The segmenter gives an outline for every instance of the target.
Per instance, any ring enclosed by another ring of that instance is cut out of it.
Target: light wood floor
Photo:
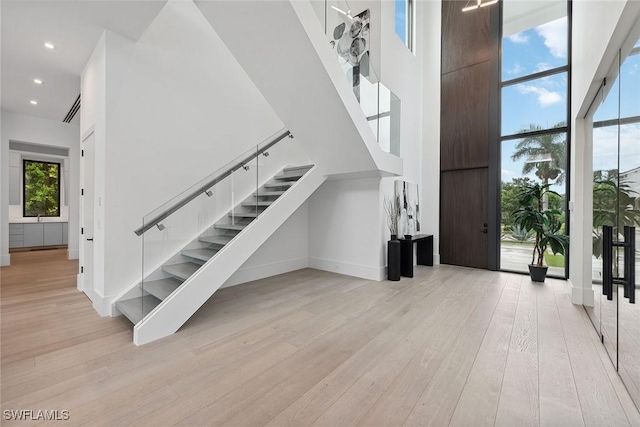
[[[142,347],[133,346],[131,327],[122,319],[99,318],[84,295],[75,290],[77,263],[66,261],[64,250],[12,254],[13,266],[1,269],[1,349],[2,409],[69,410],[70,420],[55,425],[119,426],[210,425],[255,426],[429,425],[510,426],[531,425],[580,426],[640,426],[640,416],[609,361],[582,307],[571,305],[567,282],[549,280],[545,285],[535,285],[525,276],[445,266],[416,268],[416,277],[398,282],[373,282],[307,269],[219,291],[177,334]],[[35,425],[21,420],[12,425]]]

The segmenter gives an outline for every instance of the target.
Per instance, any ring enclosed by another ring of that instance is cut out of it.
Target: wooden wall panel
[[[496,232],[494,222],[488,220],[489,204],[489,186],[490,156],[493,152],[490,137],[495,130],[491,125],[497,116],[495,92],[499,83],[495,77],[499,71],[499,10],[499,4],[465,12],[461,10],[467,4],[466,0],[442,0],[441,106],[441,125],[440,254],[442,263],[479,268],[494,268],[493,252],[489,251],[489,234],[482,232],[492,230],[491,239]],[[492,32],[492,25],[496,26]]]
[[[497,6],[486,7],[466,12],[461,11],[468,1],[446,0],[442,2],[442,74],[490,60],[490,9]]]
[[[490,63],[485,62],[443,75],[441,82],[442,97],[441,102],[441,170],[483,167],[488,167],[489,161],[489,97]]]
[[[488,234],[484,232],[488,219],[487,215],[488,201],[487,197],[488,175],[488,168],[441,172],[440,258],[441,263],[462,266],[487,269],[488,265]]]

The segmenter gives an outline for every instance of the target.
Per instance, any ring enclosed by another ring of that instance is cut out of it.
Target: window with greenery
[[[41,216],[54,217],[60,216],[60,163],[53,163],[37,161],[24,160],[23,165],[23,183],[24,217],[31,217]]]
[[[395,0],[395,32],[409,49],[413,52],[413,0]]]
[[[569,120],[570,24],[569,1],[559,0],[540,2],[524,2],[516,0],[503,0],[502,5],[502,63],[500,147],[501,151],[501,214],[500,269],[526,272],[531,260],[534,236],[526,233],[513,224],[513,213],[517,208],[517,189],[524,184],[536,182],[550,185],[551,192],[544,198],[545,208],[559,211],[562,224],[561,232],[568,233],[566,210],[568,189],[568,160]],[[567,267],[565,256],[549,252],[544,257],[550,276],[566,277]]]

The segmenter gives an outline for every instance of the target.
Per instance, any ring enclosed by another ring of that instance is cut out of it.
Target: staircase
[[[238,205],[222,219],[214,224],[182,249],[178,257],[174,257],[161,267],[161,271],[154,272],[155,280],[145,279],[136,292],[128,292],[127,295],[137,294],[137,297],[118,300],[114,306],[134,324],[134,342],[141,344],[168,335],[176,331],[237,269],[313,192],[325,179],[317,174],[304,185],[300,185],[313,169],[313,165],[286,167]],[[158,321],[147,337],[138,337],[136,333],[143,329],[149,315],[162,312],[163,308],[178,315],[171,316],[172,322]],[[179,295],[188,284],[193,288],[199,288],[197,294],[206,298],[189,298],[188,308],[183,303],[171,310],[168,303]],[[277,218],[265,218],[276,201],[285,211],[276,214]],[[236,244],[241,247],[242,256],[232,255],[230,250]],[[293,192],[299,193],[291,197],[290,203],[281,203]],[[199,276],[208,277],[196,283]],[[239,242],[244,235],[245,245]],[[204,274],[205,269],[215,273]],[[238,265],[235,269],[229,266]],[[230,256],[234,261],[227,260]],[[214,276],[214,280],[207,279]]]

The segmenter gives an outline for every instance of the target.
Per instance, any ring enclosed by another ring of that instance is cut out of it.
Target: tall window
[[[524,2],[516,0],[503,0],[502,42],[501,137],[501,241],[500,260],[501,269],[513,271],[527,271],[527,265],[531,263],[534,237],[513,224],[513,213],[517,207],[518,186],[523,183],[534,182],[549,184],[552,191],[544,201],[546,207],[561,211],[562,232],[568,232],[566,213],[568,182],[568,130],[569,116],[570,24],[569,3],[565,0],[537,2]],[[544,255],[551,276],[566,277],[566,261],[563,255],[554,255],[550,251]]]
[[[395,0],[395,32],[409,49],[413,52],[413,0]]]
[[[24,210],[23,215],[26,217],[46,216],[53,217],[60,216],[60,164],[38,161],[24,160],[23,165],[23,192]]]

